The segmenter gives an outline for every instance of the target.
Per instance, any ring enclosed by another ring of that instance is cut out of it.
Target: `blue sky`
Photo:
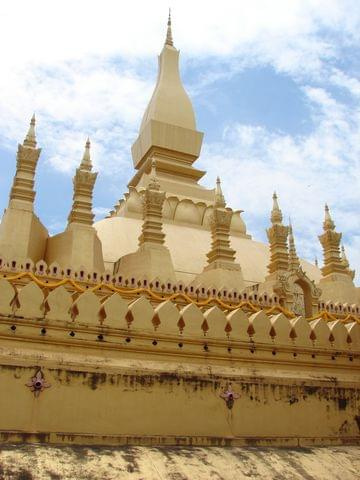
[[[360,270],[360,50],[360,3],[356,0],[259,0],[191,2],[187,0],[118,2],[114,0],[49,2],[44,0],[23,1],[15,0],[0,8],[0,39],[3,46],[0,81],[0,151],[2,166],[0,181],[0,207],[5,209],[15,167],[16,144],[23,140],[32,112],[36,111],[38,141],[42,149],[36,180],[36,212],[52,233],[63,230],[71,204],[73,173],[80,160],[87,135],[92,139],[92,159],[99,174],[95,189],[94,205],[97,218],[102,218],[122,196],[133,171],[130,149],[156,80],[157,60],[165,36],[167,7],[172,6],[174,43],[181,51],[181,70],[184,83],[193,101],[199,130],[206,132],[202,153],[197,165],[208,172],[202,184],[213,187],[217,174],[222,178],[224,192],[229,205],[236,209],[242,208],[249,232],[257,239],[265,240],[273,189],[277,191],[284,216],[291,215],[299,254],[312,261],[316,254],[321,262],[321,248],[316,236],[321,233],[324,203],[328,202],[337,227],[341,231],[352,267]]]

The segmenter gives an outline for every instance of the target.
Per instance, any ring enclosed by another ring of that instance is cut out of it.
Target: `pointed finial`
[[[156,190],[160,190],[160,184],[157,178],[156,169],[156,162],[155,158],[152,158],[151,163],[150,182],[149,180],[148,187],[149,189]]]
[[[151,165],[151,176],[152,178],[156,178],[156,162],[155,158],[152,158]]]
[[[318,267],[318,259],[316,255],[315,257],[315,261],[314,262],[316,267]]]
[[[335,229],[335,225],[330,215],[329,208],[327,204],[325,204],[325,217],[324,221],[323,226],[324,231],[333,230]]]
[[[341,245],[341,260],[343,264],[346,268],[349,268],[349,262],[346,255],[344,245]]]
[[[31,119],[30,124],[28,131],[28,132],[23,143],[24,146],[35,148],[36,146],[35,124],[36,123],[35,114],[36,113],[34,113]]]
[[[166,36],[165,45],[173,46],[173,41],[171,23],[171,10],[169,7],[169,12],[167,26],[167,32]]]
[[[289,242],[289,269],[290,271],[294,271],[298,270],[300,266],[299,259],[297,255],[293,233],[291,221],[290,216],[289,218],[289,234],[288,238]]]
[[[85,148],[82,160],[80,166],[81,169],[91,171],[92,169],[92,165],[90,155],[90,146],[91,146],[89,138],[87,138],[85,146]]]
[[[216,208],[217,207],[223,208],[227,205],[226,204],[224,196],[222,192],[221,183],[219,176],[218,176],[216,181],[215,196],[214,204]]]
[[[280,210],[277,198],[278,198],[276,192],[274,192],[273,197],[273,208],[271,214],[271,220],[272,224],[281,224],[283,219],[281,210]]]

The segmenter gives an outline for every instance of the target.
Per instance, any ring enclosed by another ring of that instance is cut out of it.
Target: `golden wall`
[[[0,436],[2,442],[29,441],[94,444],[294,445],[360,443],[360,326],[356,317],[346,323],[340,320],[328,322],[320,317],[311,321],[264,309],[253,313],[249,306],[225,309],[215,305],[198,306],[193,302],[163,300],[159,302],[150,301],[144,293],[135,298],[129,298],[105,286],[82,292],[69,280],[56,287],[32,280],[24,285],[2,278],[0,284]]]

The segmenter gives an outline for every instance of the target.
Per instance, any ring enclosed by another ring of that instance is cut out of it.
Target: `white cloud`
[[[0,98],[3,96],[0,109],[0,129],[2,138],[13,148],[14,143],[24,136],[25,124],[24,111],[29,120],[31,111],[36,110],[38,128],[37,129],[39,143],[46,148],[47,159],[60,171],[72,171],[79,162],[86,137],[90,135],[92,141],[94,163],[97,168],[106,168],[109,164],[113,173],[122,163],[121,153],[127,150],[135,136],[137,124],[147,98],[151,95],[152,83],[141,78],[130,67],[118,72],[113,63],[93,59],[77,68],[76,62],[64,63],[49,70],[39,67],[24,74],[20,68],[11,72],[12,78],[0,77]],[[115,162],[114,154],[120,152],[117,157]]]
[[[8,47],[2,50],[0,85],[0,131],[4,142],[13,145],[23,134],[26,121],[35,109],[39,117],[39,134],[56,168],[67,170],[74,168],[84,135],[91,134],[106,159],[96,160],[100,166],[114,167],[111,151],[125,149],[129,155],[129,145],[136,135],[136,129],[154,81],[154,69],[149,68],[149,59],[155,67],[155,52],[159,51],[164,34],[168,0],[154,2],[138,1],[124,3],[113,0],[96,1],[66,0],[56,3],[45,0],[14,0],[2,5],[0,12],[1,23],[0,42]],[[273,65],[277,70],[295,75],[311,75],[315,77],[327,74],[326,61],[336,55],[340,45],[355,42],[359,34],[360,13],[356,1],[334,0],[279,0],[272,2],[261,0],[243,2],[224,0],[219,8],[218,2],[172,2],[175,43],[186,53],[185,59],[216,58],[212,65],[215,71],[204,71],[200,84],[203,89],[205,84],[246,66],[265,63]],[[354,80],[334,71],[333,82],[357,86]],[[120,135],[115,143],[109,144],[114,138],[103,133],[117,128]],[[320,35],[324,29],[330,29],[333,36]],[[221,71],[213,66],[222,58]],[[341,32],[341,39],[335,36]]]
[[[360,81],[356,78],[350,77],[344,72],[338,69],[334,68],[332,74],[330,78],[331,83],[342,88],[348,92],[355,97],[360,98]]]
[[[355,37],[359,35],[357,31],[359,16],[356,0],[277,0],[273,2],[266,0],[239,1],[235,0],[222,0],[221,5],[215,0],[204,2],[161,0],[155,2],[137,1],[123,3],[116,0],[64,0],[56,3],[45,0],[34,0],[30,3],[23,0],[13,0],[1,6],[0,17],[2,21],[1,37],[12,48],[4,49],[2,57],[8,63],[55,63],[71,58],[85,58],[89,55],[107,56],[115,54],[144,56],[151,55],[159,46],[159,34],[164,35],[164,26],[168,5],[172,7],[175,40],[183,49],[196,54],[233,55],[242,45],[267,44],[269,52],[272,44],[276,47],[281,43],[289,48],[279,53],[285,57],[291,49],[301,44],[303,51],[309,41],[323,28],[330,28],[335,31],[348,32]],[[315,53],[326,49],[326,43],[317,39]]]

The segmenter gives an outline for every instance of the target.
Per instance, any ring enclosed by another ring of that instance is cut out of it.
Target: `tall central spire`
[[[146,187],[151,166],[152,158],[156,158],[157,172],[162,188],[167,191],[172,188],[171,182],[191,183],[195,190],[200,190],[196,182],[206,173],[191,166],[199,156],[202,142],[203,134],[196,130],[196,121],[193,107],[190,99],[182,83],[179,68],[179,51],[173,45],[171,13],[169,12],[165,41],[159,57],[157,82],[153,93],[142,120],[138,137],[132,147],[132,155],[135,168],[139,171],[130,182],[129,186],[135,187],[139,186]],[[165,186],[165,176],[167,182]],[[209,200],[211,195],[209,191]]]
[[[157,82],[153,95],[143,117],[140,129],[140,133],[151,119],[193,130],[197,129],[194,112],[191,102],[182,84],[179,69],[179,51],[174,47],[173,43],[170,10],[167,25],[166,40],[159,58],[159,66]]]

